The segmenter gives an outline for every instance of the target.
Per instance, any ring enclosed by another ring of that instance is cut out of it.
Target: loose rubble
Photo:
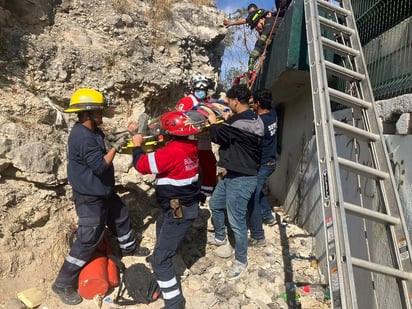
[[[227,258],[218,257],[215,252],[217,248],[206,244],[208,233],[212,233],[213,228],[210,221],[210,212],[207,206],[202,206],[199,216],[185,238],[179,251],[174,260],[175,268],[180,277],[183,291],[187,301],[186,308],[191,309],[215,308],[232,309],[239,308],[253,309],[264,308],[279,309],[283,308],[322,309],[330,308],[329,294],[325,279],[317,265],[316,258],[313,254],[313,237],[288,220],[280,207],[275,209],[279,224],[272,226],[264,226],[267,242],[265,247],[249,247],[248,252],[248,271],[235,281],[227,281],[225,274],[235,260],[233,255]],[[117,294],[117,287],[101,301],[91,300],[85,300],[75,308],[104,308],[108,309],[135,308],[137,306],[116,306],[113,301]],[[58,309],[65,307],[50,290],[49,286],[52,282],[43,282],[41,286],[44,290],[45,298],[40,308]],[[154,224],[149,224],[147,229],[143,233],[142,245],[152,249],[155,241],[154,232]],[[124,257],[124,261],[127,266],[136,263],[144,263],[150,266],[143,257]],[[13,309],[21,308],[15,299],[9,299],[2,308]],[[159,300],[148,305],[140,305],[136,308],[163,308],[163,301]]]

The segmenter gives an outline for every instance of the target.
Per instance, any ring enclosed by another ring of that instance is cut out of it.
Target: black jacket
[[[220,145],[219,152],[219,159],[218,166],[225,168],[230,171],[244,175],[257,175],[260,159],[260,147],[262,138],[264,134],[264,128],[262,120],[251,109],[238,114],[235,114],[225,122],[220,124],[215,124],[210,127],[210,133],[212,142]]]

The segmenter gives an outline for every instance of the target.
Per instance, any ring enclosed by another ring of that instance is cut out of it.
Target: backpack
[[[118,294],[114,302],[121,305],[148,304],[155,301],[159,298],[160,294],[160,288],[153,274],[150,270],[145,264],[141,263],[136,263],[128,267],[123,271],[122,278],[119,288]],[[126,289],[128,294],[132,299],[132,300],[122,297]]]

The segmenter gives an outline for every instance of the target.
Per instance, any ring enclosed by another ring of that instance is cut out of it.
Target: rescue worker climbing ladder
[[[270,15],[271,13],[262,9],[257,10],[250,13],[246,19],[251,29],[256,29],[260,34],[254,49],[251,53],[249,58],[247,75],[248,79],[247,85],[249,89],[252,89],[254,82],[262,67],[266,57],[267,48],[271,44],[274,31],[278,25],[278,21],[281,10],[280,7],[277,11],[276,16],[274,17]],[[259,63],[255,71],[255,62],[259,57]]]

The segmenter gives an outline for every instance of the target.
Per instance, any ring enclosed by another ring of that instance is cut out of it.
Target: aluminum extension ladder
[[[333,308],[358,308],[362,309],[379,308],[411,308],[412,286],[412,265],[410,251],[410,242],[379,120],[377,115],[372,91],[350,2],[349,0],[342,0],[340,7],[323,0],[304,0],[314,118],[324,221],[326,261],[332,304]],[[339,106],[351,116],[339,120],[332,113],[333,109],[337,110]],[[342,187],[342,180],[353,181],[355,190]],[[346,150],[336,148],[346,140]]]

